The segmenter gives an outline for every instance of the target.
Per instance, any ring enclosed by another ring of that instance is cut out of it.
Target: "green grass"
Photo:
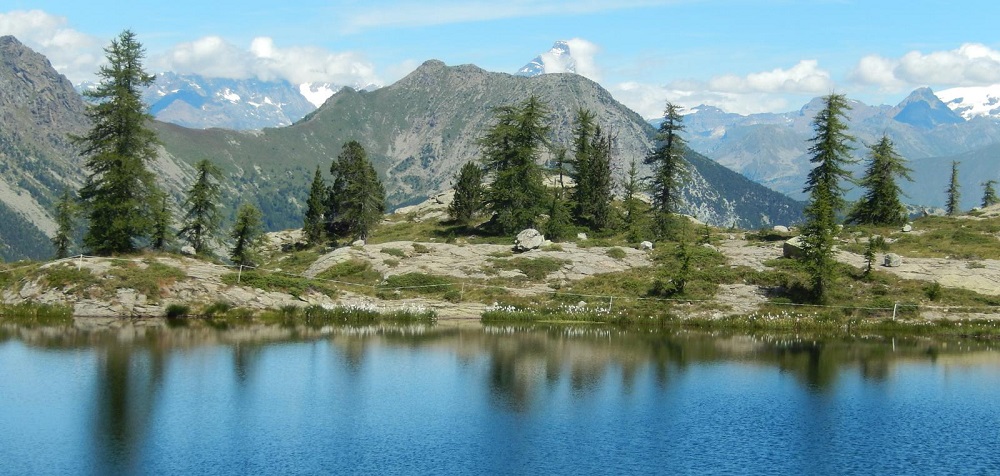
[[[627,253],[623,249],[619,247],[614,247],[607,250],[606,254],[610,257],[617,260],[622,260],[627,257]]]
[[[306,270],[320,257],[320,253],[314,249],[308,249],[279,255],[276,259],[267,263],[264,267],[265,269],[279,270],[293,274],[300,274]]]
[[[377,271],[373,269],[371,264],[367,261],[356,259],[350,259],[336,264],[320,273],[316,276],[317,280],[330,280],[357,284],[367,286],[373,286],[379,283],[382,279],[382,275]]]
[[[286,293],[296,297],[304,295],[311,290],[319,292],[328,296],[336,296],[338,292],[334,286],[324,282],[303,277],[263,271],[244,271],[240,273],[227,273],[222,276],[222,283],[229,285],[237,285],[270,291]]]
[[[64,305],[55,305],[29,302],[20,304],[0,304],[0,321],[8,322],[27,327],[42,326],[67,325],[72,323],[73,319],[72,312],[72,307]]]
[[[380,252],[392,256],[399,258],[406,258],[407,256],[403,250],[398,248],[387,247],[381,249]]]
[[[452,278],[413,272],[387,277],[377,290],[377,296],[384,299],[394,299],[408,296],[421,295],[433,295],[442,296],[447,292],[455,290],[455,282]]]

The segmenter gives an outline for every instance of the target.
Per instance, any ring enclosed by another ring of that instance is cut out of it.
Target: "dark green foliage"
[[[850,155],[851,147],[846,143],[854,139],[846,133],[846,112],[850,108],[844,95],[831,94],[824,98],[825,107],[817,115],[812,124],[817,134],[811,139],[813,144],[809,150],[812,154],[810,162],[816,165],[809,173],[804,191],[811,194],[805,212],[807,221],[803,229],[803,238],[805,246],[804,259],[809,269],[813,299],[820,303],[824,302],[835,275],[834,244],[837,211],[843,208],[844,201],[843,196],[844,190],[840,184],[840,180],[850,180],[850,173],[845,166],[853,161]]]
[[[572,231],[571,215],[567,204],[561,197],[561,189],[552,194],[548,211],[549,218],[542,231],[544,236],[551,241],[560,241],[566,239]]]
[[[69,189],[65,189],[60,199],[57,203],[54,215],[57,227],[56,235],[51,239],[55,252],[56,259],[64,258],[68,256],[73,244],[72,240],[76,211],[75,202],[72,193]]]
[[[209,246],[216,238],[221,222],[221,214],[219,208],[221,193],[220,182],[222,178],[222,170],[206,159],[198,162],[195,167],[196,171],[196,178],[194,183],[188,191],[184,204],[186,210],[183,225],[178,234],[192,246],[197,254],[204,255],[209,254]]]
[[[945,207],[947,215],[953,216],[959,213],[959,206],[960,195],[958,177],[958,168],[959,162],[953,160],[949,186],[947,192],[946,206]]]
[[[319,244],[323,241],[324,235],[324,217],[325,201],[327,193],[327,187],[322,175],[320,168],[317,166],[310,188],[309,196],[307,200],[307,207],[303,221],[303,233],[307,242],[313,245]]]
[[[538,162],[541,148],[546,144],[549,127],[543,124],[549,109],[535,96],[531,96],[519,105],[499,107],[495,109],[496,122],[479,142],[482,150],[482,158],[485,171],[494,177],[486,195],[486,205],[494,215],[492,223],[499,234],[511,234],[534,225],[536,217],[545,210],[545,191],[542,179],[542,172]]]
[[[385,210],[385,190],[370,161],[364,148],[357,141],[349,141],[343,145],[342,150],[331,167],[331,173],[334,177],[334,184],[329,190],[326,210],[329,232],[333,235],[365,240],[375,225],[380,221]]]
[[[234,264],[246,266],[254,266],[259,259],[258,253],[263,241],[263,233],[260,210],[253,205],[243,204],[239,209],[230,236],[234,241],[230,254],[230,258]]]
[[[608,227],[611,217],[612,185],[610,164],[611,162],[612,140],[595,122],[593,113],[586,110],[578,110],[576,120],[576,124],[573,131],[573,144],[574,158],[570,163],[573,167],[570,174],[575,183],[572,198],[575,204],[574,217],[578,223],[596,230],[603,230]]]
[[[658,236],[667,236],[671,222],[670,217],[682,203],[681,190],[682,180],[689,174],[687,162],[684,158],[685,140],[679,135],[684,129],[680,107],[668,102],[665,109],[663,121],[660,126],[656,138],[658,145],[644,160],[645,164],[652,166],[653,172],[651,183],[652,206],[654,215],[654,227]]]
[[[449,216],[458,223],[462,225],[468,225],[476,215],[480,213],[484,201],[485,191],[483,184],[483,170],[478,164],[470,161],[463,165],[454,179],[453,185],[455,192],[454,198],[448,209]]]
[[[848,216],[846,222],[867,225],[898,225],[904,223],[907,218],[907,212],[900,199],[902,192],[896,181],[897,177],[912,181],[909,174],[911,170],[904,165],[904,159],[895,152],[893,143],[887,136],[883,136],[878,143],[870,147],[870,162],[860,183],[867,191]]]
[[[998,182],[995,180],[988,180],[982,184],[984,189],[982,201],[982,207],[988,207],[1000,203],[1000,198],[998,198],[994,187]]]
[[[633,242],[637,242],[646,238],[645,231],[646,227],[644,210],[646,206],[639,198],[639,194],[642,189],[642,184],[639,175],[636,161],[633,158],[630,162],[629,170],[625,179],[621,184],[623,193],[622,202],[624,209],[624,223],[626,235],[628,240]]]
[[[104,255],[134,251],[137,247],[137,240],[150,236],[153,220],[149,197],[156,196],[157,187],[152,174],[147,168],[147,163],[155,159],[157,139],[155,133],[147,126],[152,119],[141,99],[141,90],[153,82],[154,77],[144,71],[142,65],[144,51],[133,32],[125,30],[105,49],[108,63],[100,68],[98,75],[101,79],[97,87],[84,93],[95,103],[88,107],[87,114],[93,126],[87,134],[73,139],[81,149],[89,174],[79,194],[91,222],[83,243],[95,253]]]
[[[887,246],[884,238],[880,235],[871,235],[865,250],[864,256],[866,264],[864,273],[866,277],[870,276],[874,267],[876,259],[876,252],[879,251],[884,250]]]
[[[165,317],[172,319],[181,317],[185,317],[189,315],[191,310],[189,305],[183,304],[174,303],[167,306],[165,310]]]
[[[151,198],[153,224],[150,237],[150,244],[153,249],[162,250],[172,244],[172,235],[170,229],[172,218],[169,205],[169,197],[165,192],[159,191]]]

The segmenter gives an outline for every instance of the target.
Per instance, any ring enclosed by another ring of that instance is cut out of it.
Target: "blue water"
[[[1000,474],[1000,353],[988,342],[940,342],[924,339],[798,339],[566,329],[461,329],[381,328],[294,333],[277,337],[206,329],[44,332],[8,328],[0,346],[0,474],[936,474]]]

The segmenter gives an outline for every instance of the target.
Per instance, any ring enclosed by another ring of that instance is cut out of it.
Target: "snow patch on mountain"
[[[967,120],[980,116],[1000,119],[1000,83],[991,86],[973,87],[957,87],[936,92],[937,97],[951,109]]]
[[[340,88],[327,83],[304,83],[299,85],[299,93],[308,101],[318,108],[320,106]]]

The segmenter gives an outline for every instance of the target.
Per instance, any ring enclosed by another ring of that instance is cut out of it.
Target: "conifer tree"
[[[572,169],[568,172],[575,184],[572,195],[574,217],[576,221],[582,224],[587,224],[592,216],[591,210],[592,198],[592,192],[590,188],[590,166],[594,152],[593,148],[596,129],[595,116],[590,110],[578,109],[573,130],[573,158],[568,161]]]
[[[357,239],[365,240],[373,228],[381,219],[385,209],[385,192],[383,186],[367,156],[365,149],[356,141],[349,141],[343,145],[341,152],[331,166],[331,172],[334,177],[334,183],[328,192],[327,213],[331,234],[338,236],[347,236]]]
[[[960,202],[960,195],[958,177],[958,168],[959,162],[953,160],[949,185],[947,192],[947,197],[945,209],[947,215],[952,216],[959,214]]]
[[[454,198],[448,208],[449,216],[458,223],[462,225],[468,225],[481,210],[484,198],[483,173],[482,168],[476,163],[471,161],[464,164],[454,178],[453,186],[455,191]]]
[[[982,201],[982,207],[988,207],[1000,203],[1000,198],[998,198],[994,187],[998,182],[995,180],[988,180],[982,184],[984,189]]]
[[[584,180],[589,202],[585,208],[586,212],[586,224],[592,229],[600,231],[610,227],[612,219],[613,183],[611,165],[613,149],[613,140],[612,136],[603,132],[600,126],[596,126],[592,142],[592,153],[589,160],[588,172]]]
[[[172,218],[169,205],[169,197],[164,191],[159,191],[151,198],[153,218],[153,224],[150,239],[151,248],[158,250],[163,250],[172,244],[170,229]]]
[[[244,266],[255,266],[259,259],[259,252],[264,240],[262,218],[262,214],[256,206],[249,204],[244,204],[239,207],[234,225],[229,236],[234,240],[230,255],[230,259],[234,264]]]
[[[811,139],[812,145],[809,150],[812,155],[810,162],[815,165],[808,175],[804,191],[810,194],[805,212],[806,222],[803,231],[805,260],[810,272],[813,296],[817,302],[825,302],[829,289],[833,282],[835,262],[833,249],[836,223],[836,214],[844,205],[844,190],[840,184],[841,180],[850,180],[850,173],[845,166],[854,161],[850,155],[852,148],[847,144],[854,138],[847,134],[846,113],[850,108],[844,95],[831,94],[823,98],[825,107],[818,113],[813,122],[815,134]]]
[[[684,128],[680,107],[668,102],[665,109],[663,121],[660,125],[656,139],[659,145],[644,160],[645,164],[652,166],[653,172],[651,183],[652,206],[654,215],[654,225],[658,236],[665,236],[670,232],[672,215],[677,212],[682,200],[681,193],[681,183],[689,173],[686,161],[683,156],[685,151],[685,141],[680,135]]]
[[[327,186],[324,180],[319,166],[317,166],[311,186],[303,223],[303,233],[307,242],[312,245],[316,245],[322,242],[324,234],[324,215],[325,203],[327,192]]]
[[[546,193],[542,179],[542,170],[538,164],[541,148],[546,145],[549,128],[543,122],[549,110],[536,96],[531,96],[519,105],[498,107],[494,111],[496,122],[479,142],[482,150],[484,169],[494,177],[486,193],[486,206],[494,215],[492,223],[499,234],[511,234],[533,225],[535,220],[545,209]]]
[[[642,185],[636,161],[632,158],[625,180],[621,183],[623,193],[622,202],[624,209],[624,219],[625,229],[629,240],[634,242],[639,241],[644,238],[643,230],[643,203],[639,198],[639,194],[642,189]]]
[[[206,159],[198,162],[195,167],[196,171],[196,178],[188,192],[183,206],[186,210],[182,228],[178,231],[178,236],[186,240],[194,249],[197,254],[202,255],[208,254],[210,245],[216,238],[221,222],[221,216],[218,206],[221,196],[221,188],[222,170]]]
[[[55,256],[57,260],[68,257],[73,244],[73,231],[75,223],[76,208],[73,195],[69,189],[65,189],[62,195],[56,205],[54,218],[57,226],[56,233],[51,240],[55,250]]]
[[[870,147],[870,162],[860,183],[867,191],[863,197],[856,205],[847,218],[848,223],[875,225],[897,225],[905,222],[907,218],[906,210],[900,199],[902,192],[896,181],[897,176],[912,181],[909,174],[911,170],[904,165],[904,159],[896,153],[892,142],[887,136],[883,136],[878,143]]]
[[[105,50],[108,62],[99,69],[100,82],[97,87],[84,93],[95,102],[87,108],[87,115],[93,125],[86,135],[72,138],[82,151],[89,174],[79,194],[90,223],[83,242],[93,253],[105,255],[135,251],[139,240],[149,237],[154,222],[148,198],[156,195],[157,186],[146,164],[155,158],[157,139],[154,131],[147,126],[152,117],[141,100],[141,91],[155,79],[143,69],[142,62],[144,51],[133,32],[125,29]]]

